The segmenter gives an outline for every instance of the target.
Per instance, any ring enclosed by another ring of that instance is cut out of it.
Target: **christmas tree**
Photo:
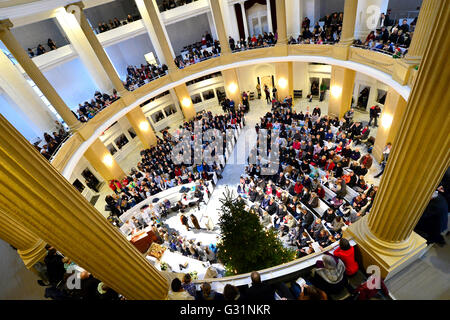
[[[234,198],[232,193],[227,188],[224,194],[224,199],[220,200],[222,204],[221,208],[222,214],[219,221],[219,225],[221,230],[221,240],[218,244],[218,259],[225,265],[228,275],[240,274],[263,269],[285,263],[295,259],[295,251],[283,247],[282,243],[273,230],[265,230],[259,219],[258,215],[245,209],[245,203],[243,199],[239,198]]]

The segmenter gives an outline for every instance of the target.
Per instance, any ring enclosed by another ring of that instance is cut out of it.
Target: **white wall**
[[[238,79],[240,91],[250,91],[256,93],[257,77],[271,76],[275,76],[275,66],[272,64],[260,64],[256,65],[242,67],[237,69]]]
[[[44,75],[69,107],[73,110],[78,109],[78,104],[83,103],[87,100],[91,100],[94,96],[94,93],[98,88],[90,77],[89,74],[79,58],[77,58],[57,66],[45,72]]]
[[[308,91],[308,63],[304,62],[294,62],[293,65],[293,70],[294,90],[302,90],[303,92],[303,97],[304,97],[310,92],[306,92]]]
[[[52,18],[23,26],[12,28],[11,30],[14,36],[26,51],[28,47],[29,48],[35,48],[41,43],[48,52],[49,50],[47,43],[48,38],[51,38],[55,42],[57,47],[59,47],[68,44],[69,42],[57,24],[56,19]]]
[[[334,1],[326,0],[320,0],[320,18],[330,14],[334,12],[343,12],[344,8],[345,0],[332,0]]]
[[[148,35],[146,33],[141,35],[137,36],[110,46],[106,47],[105,50],[108,55],[121,79],[125,81],[127,73],[126,69],[128,65],[139,66],[142,64],[146,64],[146,59],[145,61],[144,55],[150,52],[153,52],[154,56],[157,57],[156,53]]]
[[[185,46],[201,41],[203,33],[204,35],[207,30],[211,35],[212,34],[206,13],[201,15],[179,22],[165,26],[171,43],[171,44],[176,55],[179,55]]]
[[[11,105],[5,96],[0,94],[0,113],[20,132],[27,140],[31,141],[40,136],[44,134],[38,130],[40,129],[34,127],[32,123],[26,119],[26,116],[21,114],[19,110]]]
[[[101,5],[89,8],[85,10],[86,17],[93,27],[97,27],[99,22],[104,22],[108,23],[108,21],[117,18],[121,20],[126,18],[128,14],[131,14],[132,16],[139,15],[136,4],[135,4],[134,0],[116,0],[111,2]]]

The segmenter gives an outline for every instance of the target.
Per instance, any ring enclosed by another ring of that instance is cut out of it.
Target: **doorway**
[[[359,89],[359,93],[356,107],[360,109],[365,111],[367,107],[370,91],[370,86],[360,85]]]

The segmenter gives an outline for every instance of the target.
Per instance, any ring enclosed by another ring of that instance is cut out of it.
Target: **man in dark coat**
[[[275,290],[271,285],[261,282],[260,274],[255,271],[251,273],[252,284],[250,288],[246,290],[245,296],[245,300],[264,301],[273,301],[274,299]]]

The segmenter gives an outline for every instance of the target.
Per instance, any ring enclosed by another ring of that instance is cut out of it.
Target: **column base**
[[[393,79],[394,80],[398,82],[402,85],[407,85],[411,74],[411,70],[417,65],[421,63],[420,62],[414,61],[409,61],[405,59],[397,59],[394,64],[394,67],[392,75]]]
[[[17,251],[19,255],[23,261],[26,267],[26,268],[30,269],[38,262],[44,259],[47,254],[47,250],[45,248],[46,244],[41,238],[32,248],[25,250],[19,250]]]
[[[400,242],[389,242],[381,240],[372,234],[367,224],[367,215],[360,220],[348,228],[344,232],[344,236],[352,239],[357,242],[359,251],[361,255],[361,260],[365,271],[369,265],[377,265],[380,269],[380,275],[385,281],[400,271],[420,257],[426,247],[426,240],[421,237],[417,234],[413,232],[407,240]]]
[[[333,46],[333,57],[340,60],[347,60],[349,59],[350,49],[350,44],[344,44],[338,43]]]

